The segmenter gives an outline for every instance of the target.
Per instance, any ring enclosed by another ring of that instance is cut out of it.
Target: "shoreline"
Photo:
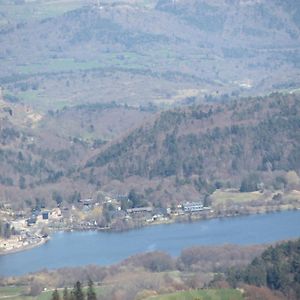
[[[120,230],[112,228],[102,228],[75,230],[73,231],[84,231],[88,230],[97,231],[120,232],[124,232],[146,227],[150,226],[163,225],[170,225],[178,223],[190,223],[208,220],[217,219],[225,219],[239,217],[255,215],[271,214],[290,211],[296,211],[300,210],[300,207],[286,207],[286,206],[273,208],[272,210],[268,210],[264,205],[259,209],[255,208],[246,212],[233,213],[225,211],[221,214],[216,214],[216,212],[212,209],[213,212],[210,212],[210,215],[205,214],[205,215],[200,212],[197,212],[186,214],[174,216],[168,219],[164,220],[159,220],[152,222],[137,225],[132,227],[126,228]]]
[[[7,250],[1,250],[0,252],[0,256],[3,256],[12,254],[25,251],[30,250],[34,248],[37,248],[48,242],[51,238],[49,235],[47,238],[41,238],[41,240],[39,242],[30,244],[28,245],[15,248]]]
[[[217,219],[224,219],[238,217],[255,215],[260,214],[271,214],[289,211],[296,211],[300,210],[300,207],[294,208],[286,208],[278,207],[271,211],[266,209],[266,207],[262,207],[258,210],[254,211],[247,211],[247,213],[235,213],[231,214],[225,211],[224,211],[222,215],[217,215],[213,212],[212,215],[201,215],[201,213],[195,213],[183,215],[175,216],[171,218],[164,220],[157,221],[149,223],[139,224],[135,226],[118,230],[110,227],[102,228],[73,228],[67,227],[58,229],[52,229],[51,232],[52,234],[58,232],[69,232],[76,231],[80,232],[89,231],[93,231],[112,232],[110,233],[119,232],[124,232],[138,229],[150,226],[163,225],[170,225],[178,223],[190,223],[208,220]],[[42,238],[39,242],[4,251],[0,249],[0,256],[3,256],[25,251],[42,246],[46,243],[52,238],[50,234],[47,238]]]
[[[216,247],[229,245],[246,246],[252,246],[269,243],[276,243],[284,240],[299,239],[299,216],[300,210],[268,214],[256,215],[233,218],[208,220],[204,222],[195,222],[187,224],[175,224],[171,226],[164,225],[145,228],[131,232],[116,234],[101,234],[93,231],[85,232],[74,232],[70,234],[62,232],[54,234],[52,238],[52,243],[34,250],[17,254],[4,256],[0,259],[3,263],[2,278],[18,277],[31,273],[36,273],[42,270],[49,271],[60,269],[72,270],[70,268],[84,267],[90,265],[95,265],[103,267],[114,265],[135,255],[155,251],[161,251],[173,256],[180,256],[184,249],[196,247]],[[253,229],[249,232],[253,223]],[[281,233],[281,227],[285,229]],[[267,234],[262,231],[266,230]]]

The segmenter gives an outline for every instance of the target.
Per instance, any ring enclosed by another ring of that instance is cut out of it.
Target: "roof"
[[[134,208],[128,209],[126,211],[129,213],[144,212],[152,212],[153,210],[153,208],[151,207],[142,207],[138,208]]]

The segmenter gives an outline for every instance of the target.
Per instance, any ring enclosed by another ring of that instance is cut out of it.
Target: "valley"
[[[300,205],[300,5],[294,0],[78,0],[2,0],[0,7],[0,300],[93,300],[194,299],[296,300],[299,295],[298,241],[275,242],[299,237],[298,217]],[[90,280],[94,281],[96,294],[91,293]],[[78,291],[81,280],[84,292]]]

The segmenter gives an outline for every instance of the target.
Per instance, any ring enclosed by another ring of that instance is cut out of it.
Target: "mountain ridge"
[[[177,1],[175,7],[172,1],[161,0],[155,5],[139,5],[134,2],[125,2],[129,5],[103,2],[103,6],[87,5],[54,17],[38,20],[28,20],[17,25],[13,23],[0,32],[0,41],[2,45],[0,56],[6,59],[1,60],[0,82],[5,91],[19,98],[21,102],[31,105],[39,98],[43,99],[40,109],[54,109],[59,105],[74,106],[85,102],[94,103],[115,101],[132,105],[144,105],[148,102],[171,105],[183,101],[191,95],[199,102],[209,95],[225,95],[238,94],[247,96],[268,93],[275,90],[296,89],[299,85],[297,73],[299,65],[299,38],[300,34],[298,13],[299,9],[295,2],[271,1],[259,1],[250,6],[240,5],[239,1]],[[113,85],[112,81],[118,81],[120,88]]]

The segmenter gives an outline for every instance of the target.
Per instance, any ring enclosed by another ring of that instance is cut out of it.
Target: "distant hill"
[[[299,51],[300,22],[298,1],[248,1],[204,1],[186,0],[182,1],[160,0],[153,6],[154,1],[104,1],[100,6],[90,3],[76,1],[74,9],[60,8],[64,13],[51,15],[47,18],[27,18],[21,22],[15,17],[10,20],[7,9],[18,11],[30,5],[39,7],[40,3],[0,4],[0,11],[9,21],[0,29],[0,83],[8,94],[16,96],[19,100],[41,111],[86,103],[106,103],[114,101],[120,104],[145,105],[150,102],[160,105],[180,104],[189,101],[199,102],[208,96],[248,95],[259,94],[277,90],[296,90],[300,85],[298,73],[300,57]]]
[[[235,35],[235,45],[251,43],[253,41],[247,39],[247,37],[256,41],[260,40],[261,45],[265,43],[270,45],[276,43],[276,38],[281,39],[285,37],[287,43],[290,39],[297,39],[299,32],[299,5],[294,1],[284,1],[280,0],[271,2],[267,1],[248,0],[210,1],[182,0],[184,1],[163,0],[159,0],[156,6],[156,9],[175,15],[189,23],[191,26],[196,27],[203,31],[215,34],[221,33],[223,38],[234,38],[234,35],[238,34],[238,39]],[[269,35],[271,30],[274,35]]]

